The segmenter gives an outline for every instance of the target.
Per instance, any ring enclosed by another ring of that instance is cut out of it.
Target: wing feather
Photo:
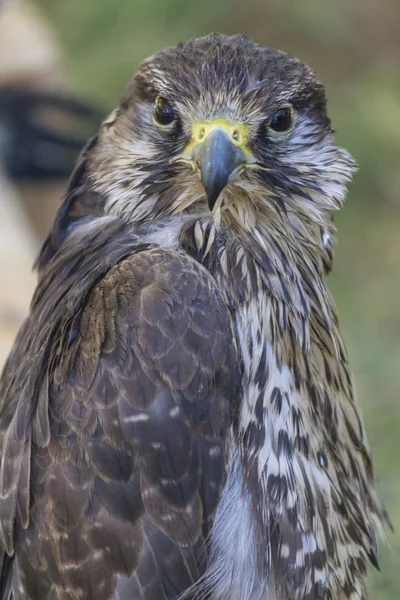
[[[10,556],[14,551],[19,566],[14,565],[11,585],[28,599],[36,599],[39,588],[42,600],[59,598],[167,600],[186,590],[205,571],[205,541],[226,475],[229,428],[237,409],[239,369],[234,335],[229,313],[210,274],[185,254],[152,248],[137,252],[125,252],[91,274],[88,257],[78,258],[67,243],[63,260],[57,253],[42,274],[42,281],[33,304],[32,314],[3,375],[3,394],[0,415],[1,446],[0,507],[2,527],[0,543]]]

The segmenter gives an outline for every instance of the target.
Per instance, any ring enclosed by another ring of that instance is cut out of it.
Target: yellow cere
[[[192,137],[191,141],[185,149],[181,157],[190,159],[193,149],[204,141],[209,134],[216,129],[222,129],[227,133],[232,143],[242,149],[249,161],[250,162],[253,156],[247,145],[248,137],[248,126],[242,123],[229,122],[225,119],[219,117],[209,121],[201,121],[193,123],[192,128]]]

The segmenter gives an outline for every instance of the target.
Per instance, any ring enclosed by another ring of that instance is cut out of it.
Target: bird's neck
[[[298,229],[293,235],[293,230],[282,233],[282,228],[270,221],[266,224],[261,219],[250,229],[240,228],[231,223],[227,227],[208,215],[184,219],[179,224],[179,231],[176,235],[178,247],[185,250],[205,266],[216,279],[228,305],[234,314],[249,313],[254,324],[259,321],[267,339],[280,353],[282,361],[291,350],[294,343],[299,344],[302,353],[308,352],[310,345],[310,325],[315,318],[328,330],[334,328],[335,310],[324,280],[326,265],[323,248],[316,243],[311,235],[307,237]],[[170,241],[174,236],[165,228],[162,235]]]

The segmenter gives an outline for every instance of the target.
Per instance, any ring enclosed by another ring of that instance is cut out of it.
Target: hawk
[[[334,306],[326,286],[335,234],[332,213],[341,207],[355,164],[350,155],[336,145],[327,112],[324,88],[307,65],[286,54],[254,43],[246,37],[215,34],[170,47],[145,60],[130,83],[119,107],[106,119],[77,162],[67,194],[37,260],[38,284],[29,316],[19,334],[2,376],[0,421],[1,441],[0,498],[1,598],[9,600],[171,600],[177,598],[227,600],[366,600],[366,564],[377,565],[376,540],[386,518],[375,488],[374,471]]]

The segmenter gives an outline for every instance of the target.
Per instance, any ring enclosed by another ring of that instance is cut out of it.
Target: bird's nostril
[[[198,138],[201,139],[204,137],[205,133],[205,129],[204,127],[200,129]]]
[[[238,130],[236,129],[235,129],[232,134],[232,136],[235,141],[239,141],[240,135]]]

